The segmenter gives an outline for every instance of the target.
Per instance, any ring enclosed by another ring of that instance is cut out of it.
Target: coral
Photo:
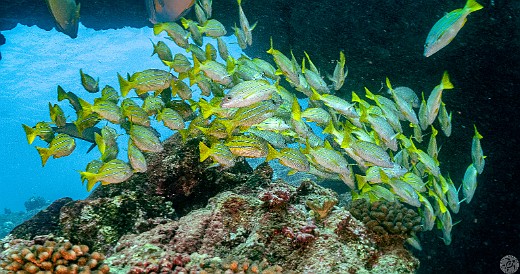
[[[26,240],[16,239],[9,241],[7,250],[3,251],[0,257],[0,267],[10,273],[42,273],[46,271],[59,274],[78,273],[109,273],[110,269],[108,265],[104,264],[105,256],[98,252],[93,252],[89,253],[89,247],[86,245],[74,245],[70,242],[61,238],[55,238],[52,236],[40,236],[30,241]]]
[[[264,206],[269,209],[272,210],[282,210],[286,209],[288,205],[291,198],[291,194],[287,189],[279,188],[280,189],[275,189],[266,191],[260,194],[259,199],[264,202]]]
[[[341,207],[331,211],[323,220],[315,221],[306,203],[310,198],[324,200],[329,191],[310,182],[299,188],[286,184],[282,181],[270,182],[257,181],[259,186],[244,191],[242,186],[238,186],[232,190],[223,192],[210,199],[206,207],[191,212],[177,220],[166,221],[143,233],[125,235],[119,241],[107,261],[116,272],[146,273],[166,271],[170,273],[237,273],[248,267],[243,273],[262,273],[266,270],[276,273],[283,270],[283,273],[346,273],[353,269],[362,272],[377,266],[384,267],[390,272],[400,269],[401,273],[412,273],[417,267],[417,261],[401,246],[395,246],[384,249],[378,247],[377,235],[371,232],[359,221],[352,217],[350,213]],[[290,194],[291,198],[285,200],[283,210],[266,206],[266,201],[261,200],[265,193],[283,191]],[[388,267],[384,262],[394,258],[393,265]],[[268,263],[271,267],[264,267],[264,263]]]
[[[412,232],[417,232],[421,231],[421,217],[413,210],[406,207],[402,204],[398,202],[376,201],[378,202],[370,203],[364,199],[353,200],[350,211],[354,217],[366,224],[369,229],[381,237],[380,240],[389,244],[394,241],[401,242],[410,236]]]
[[[310,208],[311,208],[313,214],[318,220],[323,219],[327,217],[330,212],[337,203],[339,201],[333,197],[324,197],[324,199],[320,201],[320,200],[316,201],[311,199],[306,201],[306,205]]]

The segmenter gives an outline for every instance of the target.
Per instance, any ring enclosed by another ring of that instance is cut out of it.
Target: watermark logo
[[[519,260],[515,257],[511,255],[507,255],[503,257],[500,262],[500,269],[506,274],[511,274],[516,273],[520,266]]]

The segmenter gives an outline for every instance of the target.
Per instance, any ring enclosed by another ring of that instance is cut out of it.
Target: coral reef
[[[251,168],[243,159],[236,162],[234,167],[223,171],[222,168],[208,168],[209,162],[200,163],[198,146],[200,139],[193,139],[182,145],[180,134],[175,134],[163,143],[164,150],[154,155],[149,161],[148,181],[152,185],[142,189],[153,195],[160,195],[171,201],[173,207],[178,214],[183,215],[195,208],[199,208],[205,206],[209,198],[222,191],[244,183],[252,172]]]
[[[64,200],[60,210],[53,210],[58,225],[55,235],[66,238],[74,245],[89,245],[92,251],[108,254],[105,262],[113,273],[187,273],[229,273],[242,271],[246,273],[298,273],[307,272],[330,273],[365,272],[380,273],[413,273],[418,267],[418,262],[403,246],[404,238],[396,238],[393,245],[382,246],[378,235],[370,230],[343,207],[335,206],[338,196],[334,191],[322,187],[310,181],[304,181],[298,186],[290,185],[281,180],[272,181],[273,171],[268,164],[261,164],[254,171],[244,161],[244,169],[230,171],[208,166],[208,163],[192,162],[173,156],[165,161],[160,161],[164,153],[146,155],[152,165],[147,174],[137,175],[124,184],[115,184],[96,189],[87,199],[78,201]],[[201,171],[190,181],[195,188],[186,187],[186,195],[160,195],[157,189],[166,189],[148,178],[182,173],[178,169],[189,169],[193,171]],[[174,152],[183,151],[184,157],[190,158],[197,154],[196,142],[182,143],[179,137],[172,137],[165,141],[165,149]],[[180,207],[186,214],[178,214],[171,204],[180,196],[182,201],[191,196],[194,205]],[[29,226],[17,235],[28,237],[48,230],[42,222],[42,227]],[[204,186],[210,186],[218,194],[190,196],[194,189],[205,191]],[[215,173],[217,177],[208,177],[207,173]],[[213,178],[214,183],[205,180]]]
[[[0,256],[0,267],[10,273],[54,273],[59,274],[82,273],[109,273],[110,269],[108,265],[103,263],[105,256],[98,252],[93,252],[89,253],[89,247],[86,245],[75,245],[61,238],[39,236],[31,240],[22,240],[18,239],[9,241],[3,245],[4,249]]]
[[[412,234],[421,231],[421,218],[416,211],[406,207],[401,203],[398,202],[378,201],[371,203],[363,199],[359,199],[352,202],[350,211],[355,218],[362,221],[370,230],[380,236],[379,241],[383,244],[387,245],[391,242],[395,242],[396,237],[397,241],[402,243],[403,239],[409,238]]]
[[[368,230],[345,209],[339,208],[332,210],[317,222],[306,204],[310,197],[316,198],[329,191],[311,182],[305,182],[299,188],[277,181],[254,188],[250,188],[245,192],[242,185],[230,191],[220,193],[211,199],[206,207],[193,211],[177,220],[168,221],[146,232],[126,235],[121,238],[107,261],[115,271],[134,273],[153,273],[166,269],[172,273],[187,271],[194,273],[223,273],[243,266],[245,261],[250,268],[243,273],[257,273],[263,269],[269,269],[270,273],[300,273],[304,272],[337,273],[372,271],[376,273],[413,273],[418,266],[418,261],[400,245],[384,249],[379,248],[373,234]],[[281,203],[277,202],[275,207],[270,206],[273,199],[262,200],[262,197],[282,196]],[[353,236],[348,238],[342,236],[339,231],[351,230]],[[272,268],[263,267],[267,261]],[[342,221],[346,219],[350,220],[347,226]],[[392,264],[382,263],[390,260]]]

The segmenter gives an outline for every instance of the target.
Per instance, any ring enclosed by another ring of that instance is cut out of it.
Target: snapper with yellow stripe
[[[61,133],[56,136],[50,143],[49,148],[37,147],[36,148],[41,157],[42,162],[42,166],[46,166],[45,165],[47,161],[50,156],[53,156],[53,158],[58,158],[70,155],[76,146],[74,138],[73,138],[66,134]]]
[[[80,172],[81,178],[88,181],[87,184],[87,191],[91,190],[97,182],[101,182],[103,185],[120,183],[125,181],[133,175],[133,171],[129,165],[123,161],[118,159],[114,159],[102,165],[97,172]]]
[[[473,12],[481,9],[484,7],[474,0],[468,0],[462,9],[457,9],[450,12],[445,15],[438,21],[435,24],[428,34],[424,47],[424,56],[429,57],[450,43],[467,21],[467,16]]]

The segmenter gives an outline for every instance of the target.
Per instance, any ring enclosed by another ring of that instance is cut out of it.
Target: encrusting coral
[[[62,238],[44,237],[38,237],[30,241],[17,239],[13,240],[5,245],[10,246],[0,254],[0,268],[5,270],[9,273],[44,273],[67,274],[77,273],[82,274],[92,273],[105,274],[110,272],[109,266],[103,263],[105,256],[98,252],[93,252],[89,253],[89,247],[85,245],[74,245],[68,241],[66,241]]]
[[[416,233],[422,230],[421,223],[421,217],[413,210],[398,202],[378,201],[371,203],[363,199],[353,200],[350,211],[355,218],[362,221],[369,229],[382,237],[382,241],[387,241],[392,238],[399,238],[401,242]]]

